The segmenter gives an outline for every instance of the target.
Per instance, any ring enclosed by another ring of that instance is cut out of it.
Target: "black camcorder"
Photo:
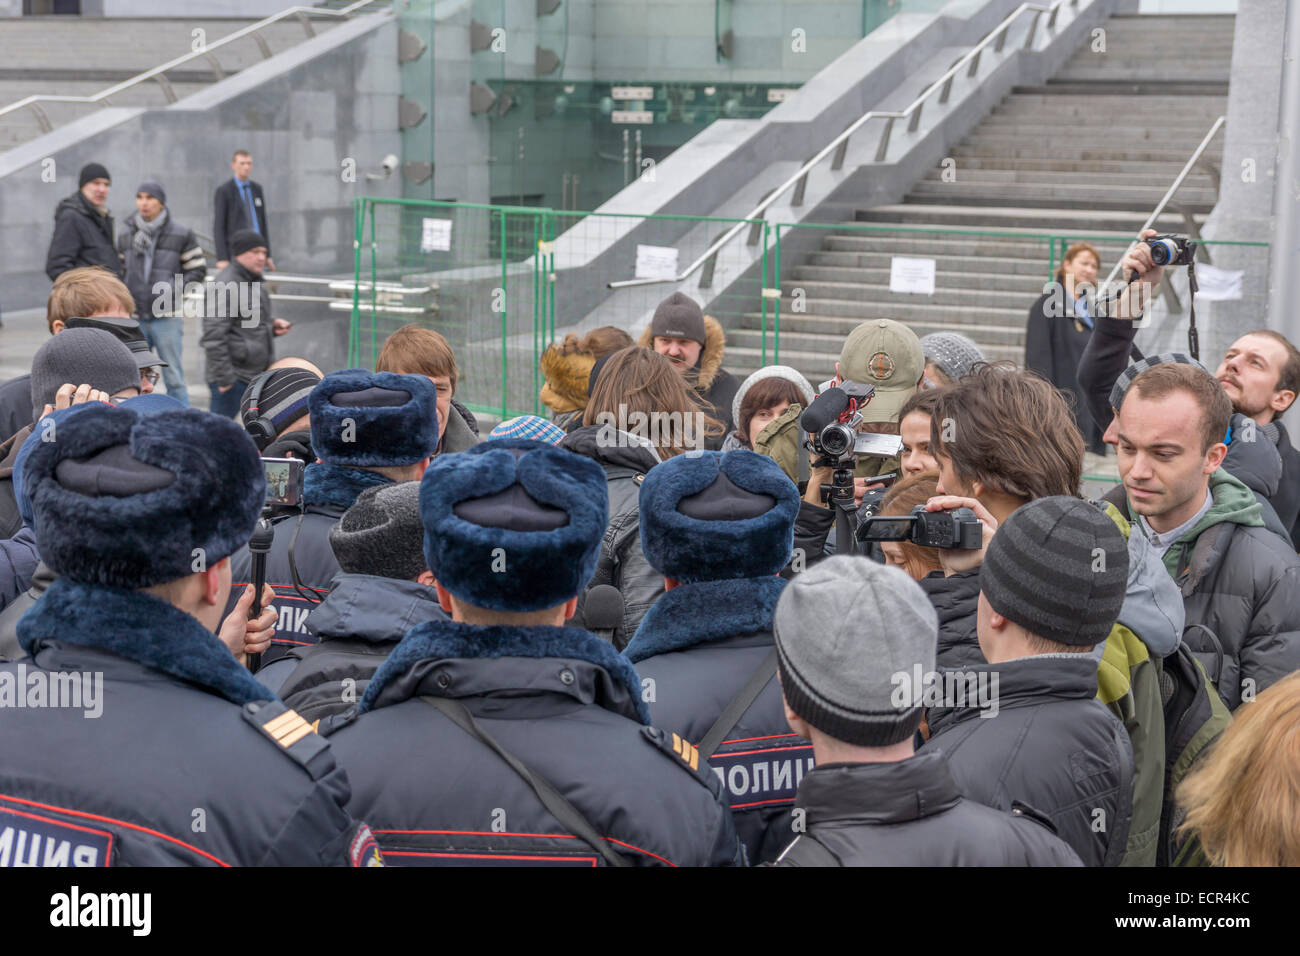
[[[1145,240],[1150,249],[1153,263],[1158,267],[1188,265],[1192,264],[1195,258],[1197,243],[1185,236],[1167,234],[1151,237]]]
[[[901,438],[896,435],[858,432],[856,428],[861,419],[860,409],[868,404],[874,395],[874,386],[845,381],[841,385],[825,389],[801,415],[800,425],[808,433],[811,450],[821,457],[837,462],[849,460],[856,456],[895,457],[901,452]]]
[[[982,524],[970,508],[959,508],[949,511],[926,512],[924,505],[917,505],[908,516],[876,516],[863,519],[855,531],[859,542],[908,541],[918,546],[954,550],[977,550],[982,546],[983,532]]]

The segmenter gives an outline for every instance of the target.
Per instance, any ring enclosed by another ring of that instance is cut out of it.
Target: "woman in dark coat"
[[[1084,350],[1092,334],[1091,298],[1090,291],[1095,289],[1100,264],[1097,250],[1086,242],[1069,247],[1056,274],[1056,288],[1042,295],[1029,310],[1025,343],[1025,367],[1038,373],[1071,396],[1076,421],[1088,451],[1104,455],[1105,446],[1102,440],[1104,425],[1094,422],[1083,393],[1077,382],[1077,369]]]

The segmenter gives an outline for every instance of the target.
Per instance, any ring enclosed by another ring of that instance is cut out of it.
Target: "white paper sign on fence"
[[[650,279],[676,279],[678,271],[678,250],[673,247],[661,247],[638,244],[636,256],[635,277]]]
[[[421,252],[446,251],[451,249],[452,220],[446,219],[424,218],[422,222]]]
[[[921,258],[896,256],[891,258],[890,283],[890,291],[894,292],[933,295],[935,291],[936,261],[931,258]]]
[[[1198,288],[1197,298],[1203,300],[1240,300],[1243,296],[1242,288],[1244,272],[1240,270],[1229,270],[1217,268],[1206,264],[1198,264],[1195,269]]]

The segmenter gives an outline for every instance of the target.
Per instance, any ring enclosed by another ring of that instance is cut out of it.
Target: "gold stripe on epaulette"
[[[289,710],[266,723],[264,727],[281,746],[287,748],[291,746],[303,737],[313,732],[313,728],[302,717],[293,710]]]
[[[278,737],[280,733],[284,728],[303,720],[294,710],[290,709],[267,722],[263,726],[265,730],[273,736]]]
[[[690,766],[693,771],[698,770],[699,760],[699,753],[697,748],[688,744],[690,759]]]
[[[294,728],[290,730],[284,735],[278,738],[277,741],[282,747],[289,747],[303,737],[313,732],[311,727],[304,720]]]
[[[675,731],[672,735],[674,752],[680,755],[683,753],[682,748],[683,740]]]

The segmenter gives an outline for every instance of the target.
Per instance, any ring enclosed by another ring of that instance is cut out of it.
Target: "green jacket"
[[[1185,568],[1191,551],[1203,531],[1219,523],[1230,523],[1246,527],[1265,527],[1260,506],[1254,494],[1246,485],[1220,467],[1209,478],[1209,488],[1212,499],[1211,507],[1193,527],[1178,539],[1165,553],[1163,562],[1170,575],[1176,579]]]

